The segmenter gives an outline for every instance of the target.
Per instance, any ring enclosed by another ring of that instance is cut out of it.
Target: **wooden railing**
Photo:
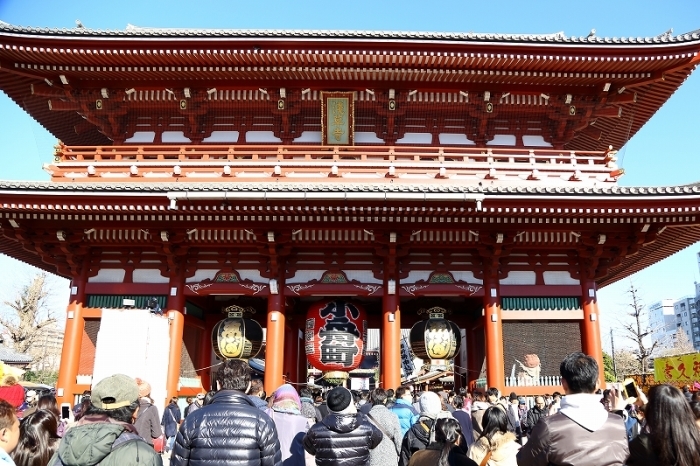
[[[615,181],[623,173],[616,165],[616,151],[567,151],[535,148],[521,149],[515,148],[347,146],[326,147],[315,145],[273,146],[269,145],[251,146],[198,145],[186,146],[163,145],[89,146],[61,146],[57,147],[53,164],[46,167],[55,178],[124,177],[149,177],[156,179],[188,176],[205,178],[236,177],[287,177],[291,178],[354,177],[394,178],[423,176],[440,179],[477,177],[492,180],[502,179],[574,181]]]

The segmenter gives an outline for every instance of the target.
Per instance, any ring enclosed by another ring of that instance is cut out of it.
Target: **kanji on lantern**
[[[359,305],[341,300],[319,302],[308,309],[305,330],[305,351],[310,363],[319,370],[328,371],[334,370],[349,371],[355,369],[360,365],[364,352],[365,339],[367,331],[367,323],[364,310]]]

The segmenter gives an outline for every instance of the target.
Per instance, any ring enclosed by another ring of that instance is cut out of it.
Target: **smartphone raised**
[[[70,405],[64,403],[64,404],[61,405],[61,418],[64,419],[68,419],[70,416]]]
[[[624,382],[623,391],[624,389],[624,395],[625,399],[632,398],[637,398],[638,396],[638,392],[636,384],[634,380],[632,379],[626,379]]]

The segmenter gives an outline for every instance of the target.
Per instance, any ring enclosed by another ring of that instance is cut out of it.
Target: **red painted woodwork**
[[[382,338],[380,352],[380,365],[381,387],[385,389],[397,389],[401,384],[401,361],[400,348],[402,319],[398,296],[395,294],[384,294],[382,301],[381,326]]]
[[[71,303],[67,309],[67,314],[66,325],[64,335],[64,343],[61,355],[61,367],[57,382],[57,400],[59,404],[68,403],[72,406],[76,393],[76,377],[78,371],[84,327],[84,319],[82,313],[82,305],[79,303]]]
[[[267,331],[266,340],[267,342],[266,349],[264,383],[265,392],[269,393],[273,392],[284,383],[284,364],[285,356],[284,352],[285,346],[286,311],[283,297],[279,294],[270,294],[267,299]]]
[[[198,31],[197,38],[175,31],[45,31],[0,24],[0,89],[60,140],[50,168],[53,183],[0,183],[0,252],[79,282],[76,307],[90,294],[170,294],[168,306],[173,312],[167,395],[177,394],[184,320],[198,326],[197,319],[183,318],[186,301],[204,312],[204,326],[210,330],[214,313],[226,303],[243,302],[259,307],[266,299],[267,315],[256,319],[267,326],[265,389],[269,394],[303,363],[294,359],[298,317],[320,296],[355,298],[367,308],[371,325],[382,329],[382,386],[394,389],[400,382],[399,328],[415,322],[414,301],[442,300],[462,307],[458,323],[468,329],[469,379],[474,382],[485,354],[489,384],[504,389],[500,297],[584,296],[581,330],[584,351],[599,354],[598,303],[585,297],[586,290],[617,281],[699,240],[700,187],[625,188],[615,185],[621,173],[614,154],[655,114],[698,64],[700,45],[697,33],[666,38],[618,39],[462,34]],[[372,144],[333,148],[295,142],[305,132],[321,131],[320,93],[328,90],[354,92],[355,132],[378,139]],[[75,385],[76,363],[68,355],[58,381],[67,391],[66,400],[84,387]],[[227,283],[198,279],[204,271],[246,271],[255,278]],[[64,353],[81,349],[82,323],[67,323]],[[239,132],[236,142],[206,143],[217,131]],[[252,131],[269,131],[278,143],[250,144]],[[532,272],[534,285],[502,285],[522,272]],[[127,143],[134,135],[153,131],[153,142]],[[496,134],[513,136],[513,147],[494,145]],[[536,136],[551,147],[526,147],[527,136]],[[210,366],[211,352],[201,352],[195,364]],[[99,310],[81,309],[82,318],[100,318]],[[181,134],[183,143],[166,143],[169,132]],[[462,144],[446,145],[445,136],[463,136]],[[396,294],[389,294],[388,279],[397,282]],[[279,281],[279,294],[271,294],[272,279]],[[421,137],[422,144],[402,144],[411,137]],[[206,388],[209,370],[199,373]],[[144,276],[164,283],[143,284]]]

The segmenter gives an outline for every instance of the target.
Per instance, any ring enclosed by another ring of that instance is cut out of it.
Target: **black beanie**
[[[329,410],[337,413],[342,411],[346,409],[352,402],[352,396],[351,392],[347,389],[343,387],[335,387],[328,393],[327,400],[327,406]]]

